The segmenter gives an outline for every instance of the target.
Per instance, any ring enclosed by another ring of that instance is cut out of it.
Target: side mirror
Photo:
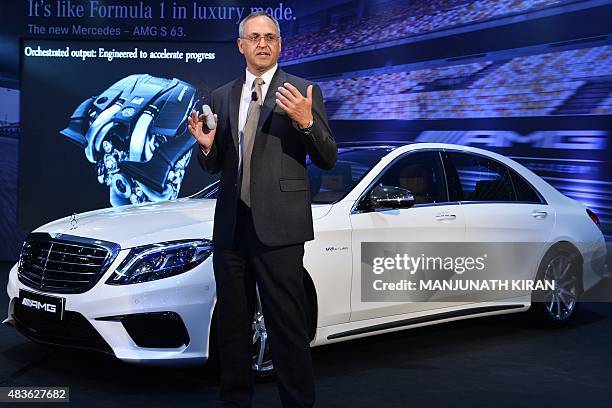
[[[371,191],[369,196],[372,207],[377,208],[411,208],[415,203],[414,195],[411,191],[403,188],[391,186],[383,186],[381,185],[376,187]]]

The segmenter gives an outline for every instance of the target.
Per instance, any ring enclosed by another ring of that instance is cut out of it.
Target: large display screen
[[[212,181],[189,154],[183,114],[192,105],[199,109],[212,89],[242,74],[246,63],[235,45],[241,18],[264,7],[280,21],[282,44],[279,65],[287,72],[315,82],[321,87],[333,135],[340,142],[443,142],[484,148],[516,159],[569,197],[582,203],[598,215],[606,240],[612,238],[611,139],[612,119],[612,43],[609,20],[612,2],[599,0],[373,0],[365,2],[296,0],[256,3],[240,0],[212,5],[185,0],[169,2],[142,0],[134,7],[118,2],[75,0],[67,2],[0,2],[1,15],[8,15],[0,39],[0,159],[0,234],[5,240],[0,249],[0,259],[16,259],[26,233],[61,216],[104,207],[184,197]],[[83,16],[68,12],[81,7]]]

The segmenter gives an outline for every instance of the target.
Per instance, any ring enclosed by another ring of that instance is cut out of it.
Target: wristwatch
[[[315,120],[311,120],[305,128],[300,127],[299,123],[297,126],[299,130],[303,133],[307,133],[305,134],[311,133],[313,127],[314,121]]]
[[[205,155],[203,156],[207,156],[210,152],[212,149],[212,145],[208,150],[207,152],[201,144],[199,144],[199,145],[201,152]]]

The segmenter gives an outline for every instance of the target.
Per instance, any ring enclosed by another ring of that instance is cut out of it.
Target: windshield
[[[351,148],[338,148],[338,158],[335,167],[330,170],[323,170],[313,164],[308,159],[307,164],[310,186],[311,202],[314,204],[330,204],[338,201],[345,197],[380,160],[380,159],[394,149],[390,147],[351,147]]]
[[[329,204],[337,202],[346,196],[379,161],[395,147],[378,147],[347,147],[338,149],[338,158],[335,167],[329,170],[322,170],[307,159],[307,168],[310,184],[310,195],[312,204]],[[216,198],[219,183],[215,182],[191,197],[196,198],[205,198],[212,199]]]

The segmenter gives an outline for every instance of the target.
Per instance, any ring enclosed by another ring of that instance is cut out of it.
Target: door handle
[[[547,211],[541,210],[534,210],[531,214],[532,217],[536,219],[543,219],[547,217]]]
[[[452,221],[456,219],[456,214],[448,213],[443,213],[436,215],[435,218],[438,221]]]

